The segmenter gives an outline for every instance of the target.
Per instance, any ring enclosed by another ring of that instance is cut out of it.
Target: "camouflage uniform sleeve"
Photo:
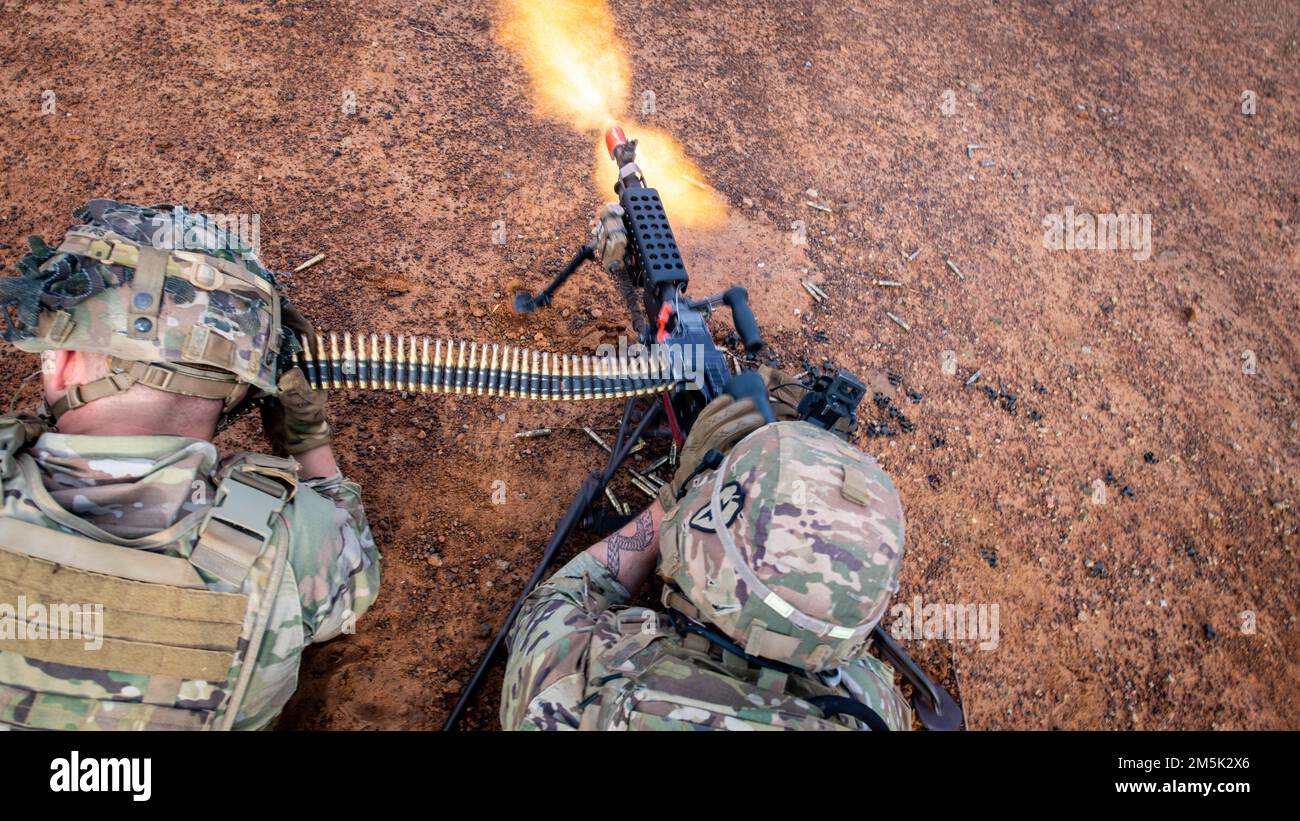
[[[355,621],[375,601],[379,583],[379,556],[361,503],[359,486],[337,474],[331,477],[303,480],[288,510],[291,539],[288,564],[269,617],[268,626],[256,656],[256,663],[234,729],[260,729],[270,726],[296,689],[303,647],[354,631]]]
[[[600,614],[611,607],[626,603],[630,597],[627,591],[600,561],[583,551],[530,594],[508,638],[508,656],[499,716],[505,730],[548,730],[577,728],[579,711],[578,705],[585,693],[588,652],[594,627]]]
[[[380,575],[379,553],[366,518],[359,485],[336,474],[330,477],[307,479],[302,484],[333,504],[333,522],[317,523],[322,531],[317,538],[300,539],[289,560],[297,580],[302,607],[302,625],[306,643],[324,642],[344,632],[352,632],[356,620],[368,610],[378,596]]]

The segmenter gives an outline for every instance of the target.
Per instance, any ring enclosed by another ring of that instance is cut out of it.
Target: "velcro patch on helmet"
[[[725,520],[721,526],[728,529],[741,512],[746,494],[738,481],[733,480],[722,486],[720,493],[722,515]],[[689,524],[692,529],[706,533],[717,533],[717,527],[712,517],[710,501],[706,499],[702,505],[690,517]]]
[[[868,506],[871,502],[870,484],[866,474],[847,464],[843,466],[844,479],[841,491],[843,496],[850,501],[861,506]]]

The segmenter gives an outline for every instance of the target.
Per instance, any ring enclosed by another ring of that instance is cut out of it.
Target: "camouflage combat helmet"
[[[680,503],[667,513],[660,531],[661,559],[659,573],[666,582],[664,603],[714,627],[752,655],[813,671],[831,669],[865,654],[871,633],[897,589],[904,542],[904,517],[894,484],[874,460],[825,430],[799,420],[766,425],[737,443],[718,470],[695,479]]]
[[[0,304],[5,310],[5,340],[28,352],[63,349],[105,354],[109,359],[109,376],[75,387],[50,410],[54,417],[93,400],[122,393],[138,382],[163,391],[223,400],[226,415],[253,391],[273,396],[281,364],[296,351],[294,336],[283,330],[276,275],[261,265],[254,249],[221,219],[169,205],[145,207],[94,199],[72,214],[83,223],[68,230],[59,246],[51,248],[39,237],[28,238],[30,253],[17,262],[21,276],[0,279]]]

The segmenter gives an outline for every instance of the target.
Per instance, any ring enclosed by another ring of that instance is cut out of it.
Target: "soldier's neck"
[[[89,405],[66,412],[58,421],[57,429],[60,433],[74,435],[121,436],[165,435],[186,437],[211,441],[215,433],[213,426],[200,423],[194,420],[155,410],[151,412],[107,415]]]

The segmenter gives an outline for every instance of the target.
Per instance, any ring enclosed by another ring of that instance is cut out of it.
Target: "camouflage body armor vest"
[[[810,673],[781,665],[756,666],[740,655],[744,651],[715,632],[712,637],[679,629],[685,624],[700,626],[695,609],[681,596],[665,589],[663,603],[670,608],[668,614],[637,607],[603,613],[596,627],[579,730],[866,730],[911,729],[911,711],[892,687],[893,670],[868,654],[830,675]]]
[[[218,474],[214,505],[188,514],[167,529],[138,539],[118,538],[59,506],[44,487],[36,461],[23,448],[34,438],[19,419],[0,416],[0,486],[7,497],[14,490],[33,502],[40,516],[74,533],[10,516],[0,516],[0,603],[26,601],[7,630],[0,623],[0,729],[231,729],[249,684],[275,597],[284,576],[289,550],[289,526],[283,511],[297,489],[296,465],[291,460],[244,453],[226,461]],[[90,639],[49,635],[57,625],[53,614],[88,606],[102,606],[101,634]]]

